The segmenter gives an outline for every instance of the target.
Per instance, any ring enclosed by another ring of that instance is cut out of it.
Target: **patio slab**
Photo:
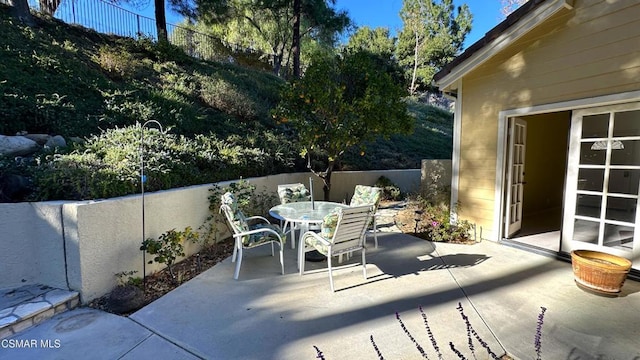
[[[444,359],[458,358],[450,348],[449,342],[467,358],[474,358],[468,345],[467,326],[460,313],[462,309],[473,329],[496,355],[508,354],[521,359],[536,358],[535,338],[538,315],[543,307],[547,308],[541,334],[541,358],[547,359],[634,359],[640,356],[637,340],[640,336],[637,315],[640,311],[640,283],[627,280],[619,297],[603,297],[583,291],[574,284],[570,263],[485,241],[474,245],[434,244],[403,234],[379,234],[379,248],[367,251],[368,280],[363,280],[358,254],[333,273],[337,292],[330,292],[327,272],[319,270],[327,263],[307,263],[308,274],[301,277],[296,272],[295,250],[285,249],[285,276],[280,275],[278,258],[270,257],[267,247],[246,251],[238,282],[233,280],[233,264],[227,259],[127,318],[88,309],[78,309],[59,315],[9,339],[59,339],[60,347],[44,349],[1,349],[0,358],[23,359],[86,358],[89,353],[105,359],[163,358],[246,359],[315,359],[319,350],[326,359],[377,359],[371,337],[385,359],[419,359],[421,349],[431,358],[438,358],[422,314]],[[64,326],[65,332],[60,332],[60,324],[70,324],[73,314],[91,317],[92,321],[75,322],[79,326]],[[475,359],[489,359],[487,352],[474,341]],[[411,336],[405,333],[396,313]]]

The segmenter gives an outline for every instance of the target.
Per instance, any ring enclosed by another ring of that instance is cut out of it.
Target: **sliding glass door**
[[[640,188],[640,103],[634,103],[573,111],[568,164],[564,216],[562,250],[588,249],[602,251],[633,259],[634,267],[638,268],[640,253],[640,232],[638,228],[638,207]]]

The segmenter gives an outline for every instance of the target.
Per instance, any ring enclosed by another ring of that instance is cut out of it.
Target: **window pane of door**
[[[573,240],[578,241],[594,244],[598,244],[599,222],[576,219],[574,222],[574,229]]]
[[[632,223],[635,221],[637,199],[622,198],[611,196],[607,196],[607,207],[605,216],[607,220],[613,220]]]
[[[582,126],[582,138],[606,138],[608,135],[609,118],[610,116],[608,112],[604,114],[600,114],[585,116],[583,117]]]
[[[615,169],[611,169],[609,175],[608,192],[611,193],[626,194],[630,194],[637,195],[640,185],[640,170],[635,169],[631,170]],[[578,178],[582,180],[582,177]]]
[[[611,165],[627,165],[636,166],[640,164],[640,140],[623,140],[622,143],[624,147],[623,149],[612,150],[611,161]]]
[[[583,169],[585,168],[579,170],[578,179],[578,189],[588,191],[594,191],[603,192],[604,169]]]
[[[602,142],[585,142],[581,144],[580,157],[580,165],[604,165],[606,157],[606,141],[603,149],[600,145],[598,145]]]
[[[633,136],[640,136],[640,111],[636,110],[634,111],[630,111],[615,113],[614,128],[613,137]]]
[[[628,226],[624,226],[611,224],[605,224],[604,239],[603,243],[605,246],[618,248],[623,249],[631,250],[633,241],[634,233],[634,228]]]
[[[591,195],[579,194],[577,197],[576,211],[576,215],[591,217],[596,218],[600,218],[600,211],[602,199],[602,196],[596,195]]]

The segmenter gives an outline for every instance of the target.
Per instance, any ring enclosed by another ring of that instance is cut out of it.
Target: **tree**
[[[505,18],[514,11],[522,5],[526,3],[529,0],[501,0],[501,13]]]
[[[374,140],[379,136],[386,137],[395,133],[408,133],[412,131],[414,119],[408,114],[406,105],[403,100],[406,92],[402,83],[402,70],[394,63],[365,51],[352,52],[345,51],[338,56],[315,55],[302,78],[291,82],[283,91],[281,101],[272,114],[280,124],[293,127],[297,132],[303,149],[301,155],[307,158],[307,168],[323,180],[324,199],[328,200],[330,195],[332,171],[346,150],[357,145],[364,151],[366,142]],[[313,154],[326,156],[326,162],[322,162],[323,170],[316,170],[317,165],[311,162]]]
[[[403,8],[400,13],[404,26],[399,36],[396,54],[401,65],[405,67],[411,79],[409,91],[412,95],[421,87],[428,87],[435,73],[454,58],[461,49],[465,38],[471,29],[472,16],[466,3],[455,10],[452,0],[404,0]]]
[[[34,26],[35,22],[30,12],[30,9],[27,0],[9,0],[8,4],[11,8],[10,10],[10,14],[15,17],[24,24],[30,26]]]
[[[355,33],[350,37],[345,48],[352,51],[365,50],[378,55],[386,59],[391,59],[395,51],[395,39],[390,36],[390,32],[388,28],[379,27],[372,29],[368,26],[364,26],[357,29]]]
[[[294,74],[300,74],[300,55],[303,51],[302,46],[305,38],[320,42],[335,42],[337,38],[336,34],[350,26],[350,21],[345,12],[338,12],[330,6],[336,0],[265,0],[261,1],[245,0],[197,0],[193,1],[183,0],[171,0],[175,7],[182,13],[214,27],[214,33],[230,43],[272,54],[273,70],[277,75],[285,75],[289,71],[283,71],[283,66],[292,69]]]
[[[165,4],[164,0],[154,0],[154,4],[155,18],[157,33],[158,42],[168,42],[168,36],[166,22],[166,17]]]

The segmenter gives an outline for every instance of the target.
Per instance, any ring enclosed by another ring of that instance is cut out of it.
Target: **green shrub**
[[[379,177],[374,186],[379,187],[383,189],[382,198],[384,200],[396,201],[401,199],[403,195],[400,190],[391,180],[384,176]]]
[[[421,221],[419,232],[425,233],[430,241],[441,242],[450,242],[459,241],[464,242],[472,239],[473,224],[466,220],[458,219],[456,223],[452,224],[450,220],[452,213],[447,205],[442,203],[437,205],[428,204],[424,209],[423,217]]]
[[[232,135],[225,139],[220,139],[214,135],[196,135],[194,139],[181,135],[161,132],[154,128],[144,128],[144,147],[141,147],[141,130],[139,126],[110,129],[101,134],[88,138],[84,144],[58,153],[45,152],[36,156],[30,166],[12,167],[14,172],[30,173],[33,177],[34,191],[29,200],[79,200],[112,197],[138,193],[140,188],[141,155],[144,155],[145,188],[148,192],[198,184],[202,184],[240,178],[266,175],[275,170],[286,171],[292,168],[292,159],[296,157],[295,148],[277,135],[266,133],[261,137],[251,135],[244,138],[238,135]],[[6,168],[11,162],[6,161]]]
[[[167,264],[171,277],[175,279],[175,276],[173,272],[172,266],[178,256],[185,256],[183,245],[185,241],[197,241],[199,234],[192,231],[191,227],[186,227],[184,231],[177,231],[174,229],[169,230],[161,235],[158,239],[149,238],[144,240],[139,250],[145,251],[151,255],[155,255],[153,259],[147,262],[151,265],[155,260],[155,262]]]

